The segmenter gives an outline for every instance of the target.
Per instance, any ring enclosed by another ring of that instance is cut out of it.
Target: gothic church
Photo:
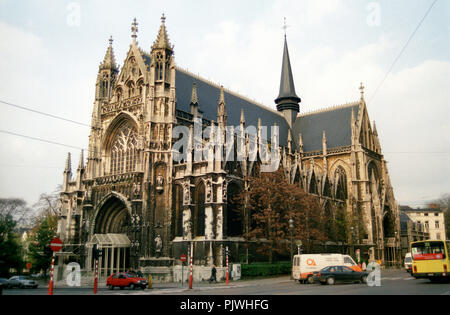
[[[99,66],[88,151],[85,158],[82,151],[77,172],[73,174],[70,153],[64,170],[58,233],[65,243],[64,262],[77,260],[85,271],[93,268],[92,248],[96,243],[103,252],[99,269],[103,276],[133,268],[148,272],[164,281],[177,281],[180,277],[180,254],[188,254],[192,244],[196,279],[208,278],[211,264],[224,267],[224,248],[229,247],[231,262],[240,262],[248,216],[238,212],[232,198],[248,187],[248,177],[259,171],[263,161],[250,159],[251,142],[262,142],[261,126],[278,126],[280,166],[285,170],[287,180],[300,186],[306,191],[319,197],[325,215],[336,216],[335,209],[343,209],[349,218],[347,242],[359,246],[371,259],[392,260],[399,243],[399,214],[375,124],[370,122],[362,85],[360,99],[352,103],[309,113],[300,113],[301,99],[296,95],[286,39],[283,53],[280,92],[276,100],[277,110],[261,105],[178,67],[175,62],[173,47],[169,40],[163,15],[158,35],[149,52],[138,47],[136,19],[132,26],[132,42],[123,66],[116,65],[111,39],[104,60]],[[224,159],[194,160],[192,156],[193,146],[207,147],[207,141],[196,143],[190,138],[186,151],[188,158],[174,161],[174,127],[185,126],[192,130],[196,120],[204,128],[211,127],[210,140],[218,136],[213,132],[227,126],[256,127],[256,138],[244,132],[236,136],[236,146],[243,145],[245,158],[240,161],[228,161]]]

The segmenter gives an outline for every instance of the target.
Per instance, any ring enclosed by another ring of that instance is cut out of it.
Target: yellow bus
[[[425,241],[420,241],[411,243],[411,251],[413,263],[412,270],[412,276],[417,279],[422,278],[427,278],[431,281],[436,281],[444,279],[450,279],[450,257],[450,242],[446,242],[437,240],[429,240]]]

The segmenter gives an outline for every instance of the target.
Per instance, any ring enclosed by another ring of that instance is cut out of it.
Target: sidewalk
[[[291,281],[288,276],[281,276],[279,277],[275,277],[259,279],[252,279],[238,280],[234,281],[230,280],[228,287],[225,281],[219,281],[216,283],[210,283],[207,281],[197,282],[193,282],[193,288],[219,288],[234,287],[238,286],[241,287],[249,285],[266,285],[275,281],[278,282],[287,282]],[[152,283],[152,289],[157,290],[180,289],[188,289],[189,285],[187,281],[182,285],[181,282],[159,283]],[[60,281],[54,284],[54,288],[67,288],[69,287],[65,281]],[[106,279],[102,279],[98,281],[98,289],[106,289]],[[86,281],[82,281],[81,288],[93,288],[94,282],[90,284]],[[39,282],[39,286],[48,288],[48,283]]]

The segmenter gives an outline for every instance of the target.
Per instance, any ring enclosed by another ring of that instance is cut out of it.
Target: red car
[[[112,290],[116,287],[118,287],[123,290],[125,288],[129,288],[134,290],[136,288],[140,288],[144,290],[147,288],[148,283],[146,279],[144,278],[139,277],[135,274],[129,273],[117,273],[108,277],[107,282],[107,287],[111,290]]]

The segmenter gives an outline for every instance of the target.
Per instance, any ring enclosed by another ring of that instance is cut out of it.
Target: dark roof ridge
[[[278,115],[279,116],[284,118],[284,115],[276,110],[269,107],[249,98],[238,93],[230,90],[226,88],[224,88],[224,92],[225,92],[239,98],[259,107],[264,108],[262,109],[270,111],[273,113]],[[202,77],[198,74],[195,74],[186,69],[176,65],[176,69],[188,75],[193,77],[198,80],[202,81],[219,89],[221,89],[222,85]]]
[[[339,109],[351,107],[362,104],[361,103],[361,101],[357,101],[355,102],[338,105],[328,107],[316,110],[311,111],[309,112],[301,113],[296,117],[302,117],[325,112],[328,112]]]

